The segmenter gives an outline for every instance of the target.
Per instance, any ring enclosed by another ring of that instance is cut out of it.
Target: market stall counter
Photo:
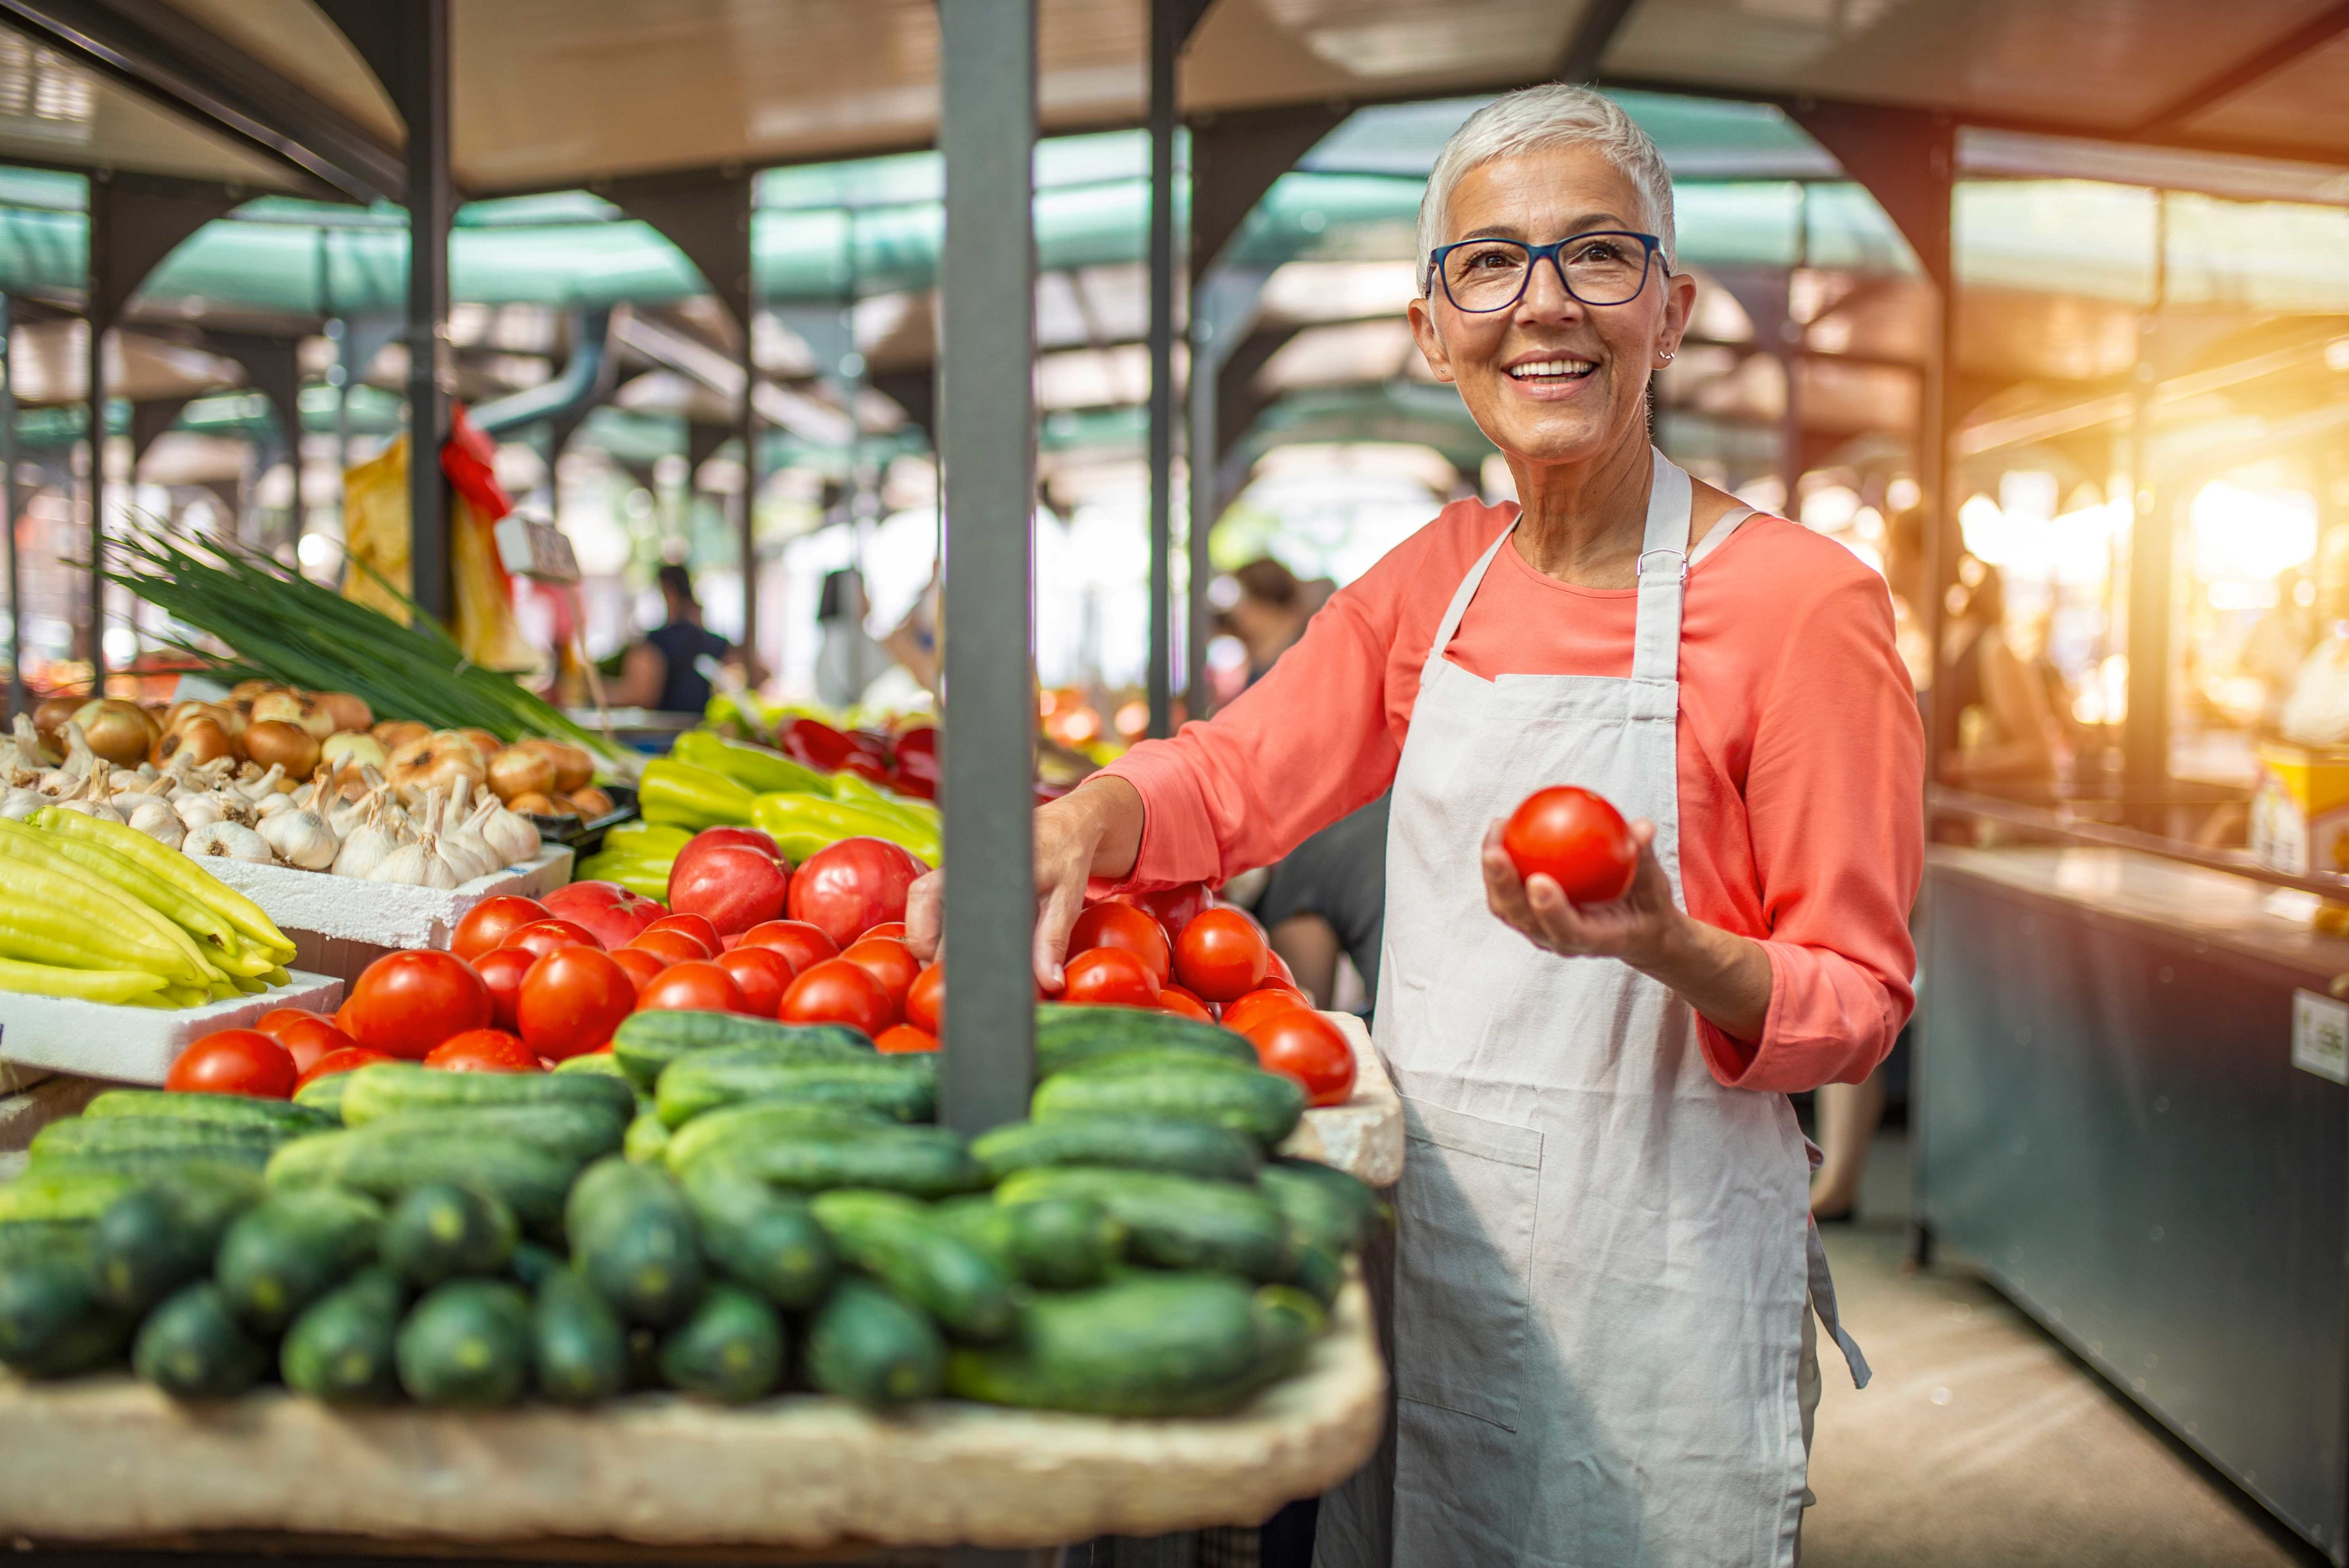
[[[2110,1381],[2338,1563],[2349,1559],[2344,1491],[2349,1489],[2349,1010],[2335,991],[2349,976],[2349,942],[2312,930],[2314,893],[2133,850],[2077,844],[1934,849],[1928,866],[1917,1137],[1919,1241],[1953,1249]]]

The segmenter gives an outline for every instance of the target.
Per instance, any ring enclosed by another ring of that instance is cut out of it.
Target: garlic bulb
[[[334,833],[315,810],[317,789],[312,790],[313,806],[295,806],[292,796],[274,797],[286,803],[284,808],[264,814],[256,830],[278,857],[290,866],[325,872],[336,862],[340,847]]]
[[[182,848],[187,830],[181,818],[171,803],[150,797],[141,800],[131,808],[128,820],[129,826],[157,840],[171,849]],[[0,814],[5,814],[5,807],[0,807]]]
[[[12,820],[22,820],[50,803],[49,799],[33,789],[11,786],[0,794],[0,817]]]
[[[459,879],[447,860],[440,854],[436,836],[424,830],[415,842],[395,849],[369,875],[368,880],[448,890],[459,886]]]
[[[249,800],[257,804],[285,788],[286,771],[283,765],[274,763],[267,770],[250,779],[240,777],[233,788]]]
[[[460,874],[460,882],[489,875],[505,863],[493,848],[467,822],[460,821],[440,834],[439,841],[442,855]]]
[[[274,856],[269,843],[254,830],[223,819],[190,830],[181,846],[184,852],[197,858],[225,858],[259,863],[274,863]]]
[[[67,746],[65,759],[60,765],[61,771],[77,776],[87,776],[98,759],[78,723],[69,721],[64,727],[63,734]]]
[[[378,794],[368,797],[364,815],[342,834],[339,849],[331,867],[335,874],[360,879],[369,878],[381,863],[398,846],[388,830],[384,819],[384,796]]]
[[[173,810],[190,830],[224,820],[242,822],[250,813],[244,802],[224,792],[209,790],[185,792],[171,802]]]
[[[107,799],[107,784],[110,765],[100,758],[93,764],[93,771],[80,779],[75,789],[67,792],[55,802],[62,809],[118,823],[125,820],[124,814]]]
[[[525,818],[508,810],[492,796],[487,796],[465,826],[482,839],[502,865],[517,864],[538,855],[541,845],[537,829]]]
[[[297,809],[292,796],[280,793],[273,789],[257,797],[254,803],[253,810],[256,820],[263,820]]]

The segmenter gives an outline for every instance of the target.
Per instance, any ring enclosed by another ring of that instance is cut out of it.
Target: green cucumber
[[[1257,1185],[1279,1209],[1303,1243],[1341,1254],[1360,1247],[1373,1220],[1377,1203],[1375,1192],[1350,1174],[1311,1161],[1283,1159],[1268,1163],[1259,1175]]]
[[[1300,1241],[1294,1245],[1292,1264],[1283,1282],[1306,1293],[1325,1308],[1333,1305],[1347,1279],[1344,1254],[1323,1245]]]
[[[565,1058],[558,1062],[552,1071],[560,1074],[596,1073],[626,1080],[626,1073],[612,1051],[605,1049]],[[631,1083],[631,1093],[636,1092]]]
[[[1050,1120],[1012,1123],[992,1130],[974,1141],[971,1150],[995,1182],[1019,1170],[1054,1165],[1115,1166],[1238,1181],[1254,1180],[1261,1161],[1254,1141],[1223,1126],[1154,1117],[1105,1115],[1064,1115]]]
[[[313,1107],[286,1100],[239,1095],[122,1088],[102,1092],[90,1101],[82,1113],[86,1118],[152,1117],[199,1121],[219,1126],[257,1128],[291,1135],[330,1128],[336,1123],[332,1116]]]
[[[96,1293],[87,1244],[70,1243],[46,1253],[19,1255],[0,1265],[0,1363],[24,1376],[38,1377],[68,1377],[92,1370],[119,1358],[135,1320],[108,1305]]]
[[[525,1286],[534,1290],[551,1270],[568,1266],[565,1259],[545,1247],[530,1241],[519,1241],[514,1247],[511,1264],[512,1275]]]
[[[331,1118],[335,1125],[342,1125],[341,1105],[353,1076],[353,1071],[341,1071],[313,1079],[295,1090],[292,1103],[316,1109]]]
[[[1082,1198],[1097,1202],[1128,1229],[1130,1255],[1163,1268],[1210,1270],[1261,1280],[1284,1279],[1292,1263],[1287,1222],[1272,1202],[1258,1191],[1235,1184],[1151,1172],[1081,1167],[1050,1167],[1019,1172],[998,1188],[998,1200],[1009,1206],[1046,1198]]]
[[[881,1287],[858,1278],[843,1278],[814,1315],[807,1336],[807,1367],[810,1378],[818,1388],[872,1407],[887,1408],[931,1398],[944,1387],[947,1346],[929,1316]]]
[[[710,1289],[689,1318],[663,1336],[657,1351],[661,1376],[669,1387],[727,1404],[747,1403],[771,1392],[781,1379],[786,1350],[783,1325],[772,1305],[740,1286],[719,1284]]]
[[[815,1304],[831,1285],[837,1271],[837,1256],[826,1230],[815,1219],[804,1200],[711,1162],[688,1172],[679,1180],[696,1216],[704,1253],[720,1271],[781,1307],[799,1310]]]
[[[84,1165],[70,1161],[63,1170],[49,1166],[32,1168],[0,1188],[0,1223],[37,1222],[93,1222],[112,1202],[143,1184],[140,1175],[106,1165]]]
[[[267,1347],[248,1331],[223,1291],[208,1280],[183,1286],[150,1313],[139,1329],[132,1351],[132,1366],[138,1376],[179,1398],[222,1398],[242,1393],[258,1379],[267,1365]]]
[[[534,1233],[551,1233],[560,1222],[564,1199],[580,1162],[522,1142],[488,1142],[462,1131],[357,1129],[311,1135],[286,1144],[271,1160],[267,1174],[272,1188],[301,1188],[333,1183],[392,1200],[418,1186],[439,1181],[460,1186],[502,1200]],[[488,1077],[492,1075],[448,1074],[451,1077]]]
[[[635,1109],[635,1094],[626,1083],[600,1073],[466,1073],[441,1071],[404,1062],[371,1064],[354,1072],[342,1101],[342,1119],[354,1128],[388,1117],[460,1109],[587,1103],[605,1107],[625,1122]]]
[[[532,1376],[533,1317],[530,1301],[517,1285],[501,1281],[460,1278],[442,1284],[419,1300],[399,1326],[394,1343],[399,1385],[420,1404],[486,1409],[512,1403],[523,1392]]]
[[[95,1228],[91,1221],[0,1220],[0,1268],[7,1268],[23,1260],[47,1258],[88,1246]]]
[[[650,1091],[664,1068],[681,1057],[699,1051],[734,1047],[763,1047],[809,1057],[870,1057],[876,1054],[871,1041],[860,1031],[840,1025],[796,1025],[720,1012],[659,1010],[640,1011],[625,1019],[615,1033],[612,1054],[635,1085]]]
[[[54,1158],[97,1161],[118,1157],[160,1154],[253,1165],[264,1164],[272,1150],[296,1135],[278,1127],[229,1126],[193,1118],[140,1117],[75,1118],[52,1123],[35,1135],[29,1147],[34,1170]]]
[[[1038,1077],[1047,1078],[1099,1058],[1143,1049],[1182,1051],[1256,1066],[1257,1058],[1252,1043],[1231,1030],[1172,1015],[1129,1007],[1041,1003],[1037,1007],[1035,1055]]]
[[[109,1205],[92,1229],[89,1244],[93,1281],[101,1298],[122,1312],[142,1313],[189,1282],[211,1273],[217,1246],[231,1222],[262,1199],[264,1188],[254,1174],[240,1170],[201,1177],[187,1172],[169,1184],[142,1184]]]
[[[572,1268],[559,1264],[545,1271],[536,1281],[532,1320],[535,1366],[540,1393],[559,1403],[580,1406],[594,1404],[620,1394],[629,1382],[630,1362],[626,1330],[605,1300]]]
[[[1035,1090],[1030,1109],[1035,1121],[1049,1121],[1066,1116],[1109,1114],[1207,1122],[1248,1135],[1266,1146],[1278,1143],[1294,1130],[1308,1102],[1301,1085],[1282,1075],[1218,1064],[1171,1062],[1160,1052],[1143,1057],[1112,1058],[1046,1079]]]
[[[900,1125],[879,1112],[855,1105],[818,1103],[792,1099],[761,1099],[743,1102],[704,1113],[667,1135],[663,1147],[663,1160],[672,1171],[680,1171],[711,1150],[761,1146],[781,1137],[854,1137]]]
[[[397,1132],[460,1133],[489,1141],[515,1142],[547,1150],[579,1165],[621,1149],[626,1122],[604,1104],[554,1103],[532,1106],[491,1106],[413,1112],[377,1118],[362,1124],[368,1135],[382,1136]]]
[[[1100,1205],[1089,1200],[1073,1198],[1043,1199],[1011,1206],[982,1194],[947,1200],[933,1208],[938,1222],[1022,1282],[1043,1289],[1066,1290],[1095,1285],[1109,1276],[1127,1244],[1125,1228]]]
[[[844,1261],[877,1279],[899,1297],[929,1312],[958,1337],[983,1342],[1001,1338],[1014,1325],[1010,1278],[982,1253],[963,1242],[917,1201],[889,1191],[836,1191],[817,1195],[810,1206]]]
[[[693,1214],[684,1194],[665,1173],[613,1155],[586,1169],[573,1187],[565,1207],[565,1225],[574,1264],[586,1280],[629,1322],[658,1326],[680,1322],[698,1302],[706,1282]]]
[[[755,1047],[715,1049],[688,1055],[662,1072],[656,1089],[656,1104],[662,1119],[675,1129],[706,1111],[748,1100],[782,1099],[864,1107],[905,1122],[930,1121],[935,1114],[936,1068],[931,1057],[916,1055],[846,1059],[781,1060]]]
[[[1246,1283],[1217,1274],[1134,1274],[1095,1290],[1036,1297],[1023,1315],[1023,1335],[1016,1346],[955,1352],[949,1363],[948,1388],[957,1396],[986,1402],[1117,1417],[1160,1418],[1223,1408],[1293,1366],[1299,1314],[1285,1298],[1265,1303]]]
[[[666,1150],[671,1139],[670,1129],[651,1108],[639,1111],[625,1130],[622,1150],[625,1157],[636,1163],[666,1167]]]
[[[357,1271],[347,1282],[312,1303],[295,1319],[279,1348],[279,1363],[285,1384],[297,1391],[330,1402],[382,1401],[398,1394],[394,1342],[409,1294],[398,1278],[388,1267],[369,1266]]]
[[[213,1277],[232,1308],[247,1323],[268,1333],[283,1328],[297,1313],[374,1256],[383,1216],[382,1207],[371,1199],[330,1186],[276,1192],[234,1219],[222,1238]]]
[[[456,1276],[501,1274],[508,1269],[520,1233],[515,1213],[502,1202],[465,1188],[433,1181],[410,1190],[393,1204],[384,1222],[379,1245],[381,1259],[406,1285],[426,1290]]]
[[[699,1156],[686,1168],[695,1171],[706,1163],[792,1191],[815,1191],[839,1188],[868,1188],[933,1199],[977,1190],[985,1184],[984,1173],[957,1134],[943,1128],[897,1127],[847,1137],[779,1137],[765,1143],[730,1144]]]

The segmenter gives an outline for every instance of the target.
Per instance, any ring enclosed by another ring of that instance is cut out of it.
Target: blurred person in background
[[[2275,604],[2261,614],[2247,634],[2237,665],[2240,673],[2259,680],[2263,695],[2260,728],[2273,731],[2302,666],[2317,641],[2321,628],[2315,606],[2315,582],[2306,567],[2293,566],[2277,574]]]
[[[1252,686],[1270,669],[1278,656],[1300,638],[1317,603],[1310,601],[1306,587],[1284,564],[1269,557],[1259,557],[1237,568],[1227,579],[1230,588],[1212,595],[1217,601],[1228,600],[1216,617],[1216,631],[1237,639],[1247,654],[1246,686]]]
[[[656,579],[665,607],[665,620],[625,653],[620,678],[606,689],[606,701],[615,707],[698,714],[706,709],[713,686],[699,662],[706,658],[721,666],[731,666],[745,685],[756,686],[767,676],[753,656],[705,627],[689,572],[683,564],[668,563],[659,567]]]
[[[864,629],[870,608],[862,574],[854,566],[828,573],[823,581],[817,614],[822,638],[814,672],[818,702],[833,709],[847,708],[861,703],[866,687],[892,665],[890,657]]]
[[[1943,639],[1948,685],[1945,697],[1959,712],[1958,748],[1940,759],[1940,779],[1962,789],[2044,802],[2053,802],[2056,772],[2055,722],[2043,661],[2020,656],[2010,641],[2002,575],[1994,566],[1966,556],[1947,603]]]

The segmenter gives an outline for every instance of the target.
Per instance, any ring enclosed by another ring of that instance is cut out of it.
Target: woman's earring
[[[1667,350],[1661,353],[1660,357],[1662,362],[1669,363],[1675,357],[1676,350]]]

